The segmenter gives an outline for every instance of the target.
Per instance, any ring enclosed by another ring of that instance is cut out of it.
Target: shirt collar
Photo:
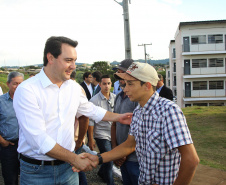
[[[94,87],[95,91],[99,85],[99,83]]]
[[[12,99],[10,96],[9,91],[6,93],[6,98],[7,100]]]
[[[89,85],[84,81],[84,82],[88,88],[88,86],[91,86],[91,82]]]
[[[148,114],[152,109],[155,105],[156,104],[159,97],[159,95],[155,90],[155,92],[150,98],[144,106],[145,107],[141,107],[139,103],[138,108],[138,109],[142,109],[145,114]]]
[[[157,91],[159,94],[162,88],[163,88],[164,84],[159,88],[158,87]]]
[[[44,69],[43,67],[38,76],[40,80],[43,87],[44,88],[49,87],[47,86],[53,85],[53,84],[47,76],[44,71]],[[64,83],[68,83],[69,80],[64,81],[66,82],[62,82]]]
[[[102,99],[106,99],[106,98],[102,93],[100,90],[99,94],[101,98]],[[112,99],[112,94],[110,93],[109,99]]]
[[[119,97],[120,95],[122,99],[124,99],[128,98],[127,94],[124,98],[124,92],[122,91],[120,92],[119,93]]]

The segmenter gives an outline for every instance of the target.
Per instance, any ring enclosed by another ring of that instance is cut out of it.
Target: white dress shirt
[[[3,95],[3,92],[1,86],[0,89],[0,95]]]
[[[25,81],[19,85],[15,93],[13,103],[19,125],[19,141],[18,152],[30,157],[40,160],[54,160],[45,154],[51,150],[55,145],[57,143],[66,149],[73,151],[75,146],[74,137],[74,126],[75,116],[77,112],[93,119],[98,122],[103,119],[106,112],[106,110],[96,106],[89,102],[82,92],[80,85],[72,80],[68,80],[63,83],[60,88],[55,84],[52,83],[46,75],[43,68],[40,73],[33,77]]]
[[[84,82],[86,85],[90,93],[90,94],[92,98],[93,92],[93,90],[91,82],[89,85],[84,81]]]

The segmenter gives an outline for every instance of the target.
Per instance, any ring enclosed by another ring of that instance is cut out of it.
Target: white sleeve
[[[84,93],[81,93],[80,100],[80,104],[78,108],[78,113],[84,115],[88,117],[96,122],[100,122],[103,118],[105,115],[107,111],[107,110],[104,109],[98,106],[95,106],[92,102],[88,102],[87,98],[82,94]]]

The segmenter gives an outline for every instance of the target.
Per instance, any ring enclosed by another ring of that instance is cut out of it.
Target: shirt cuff
[[[107,111],[107,110],[104,109],[100,107],[96,106],[96,114],[97,112],[96,116],[97,115],[94,119],[94,120],[96,123],[101,121],[104,117]]]
[[[44,142],[40,148],[40,153],[45,154],[49,152],[49,151],[53,149],[56,144],[56,141],[55,141],[50,137],[48,135]]]

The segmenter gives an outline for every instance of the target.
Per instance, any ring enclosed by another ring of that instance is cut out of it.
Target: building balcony
[[[214,90],[184,90],[183,96],[185,97],[183,98],[217,98],[215,97],[219,98],[223,97],[226,98],[226,89],[216,89]]]
[[[186,74],[185,76],[196,75],[210,75],[215,74],[223,76],[226,74],[226,68],[224,67],[207,67],[203,68],[190,68],[190,74]],[[185,71],[183,66],[182,71],[183,69],[184,73],[185,75]]]
[[[221,54],[226,53],[226,47],[225,43],[213,43],[209,44],[194,44],[182,45],[182,55],[190,55],[207,54]]]
[[[226,74],[207,74],[205,75],[185,75],[184,74],[183,79],[192,79],[207,78],[225,78],[226,76]]]

